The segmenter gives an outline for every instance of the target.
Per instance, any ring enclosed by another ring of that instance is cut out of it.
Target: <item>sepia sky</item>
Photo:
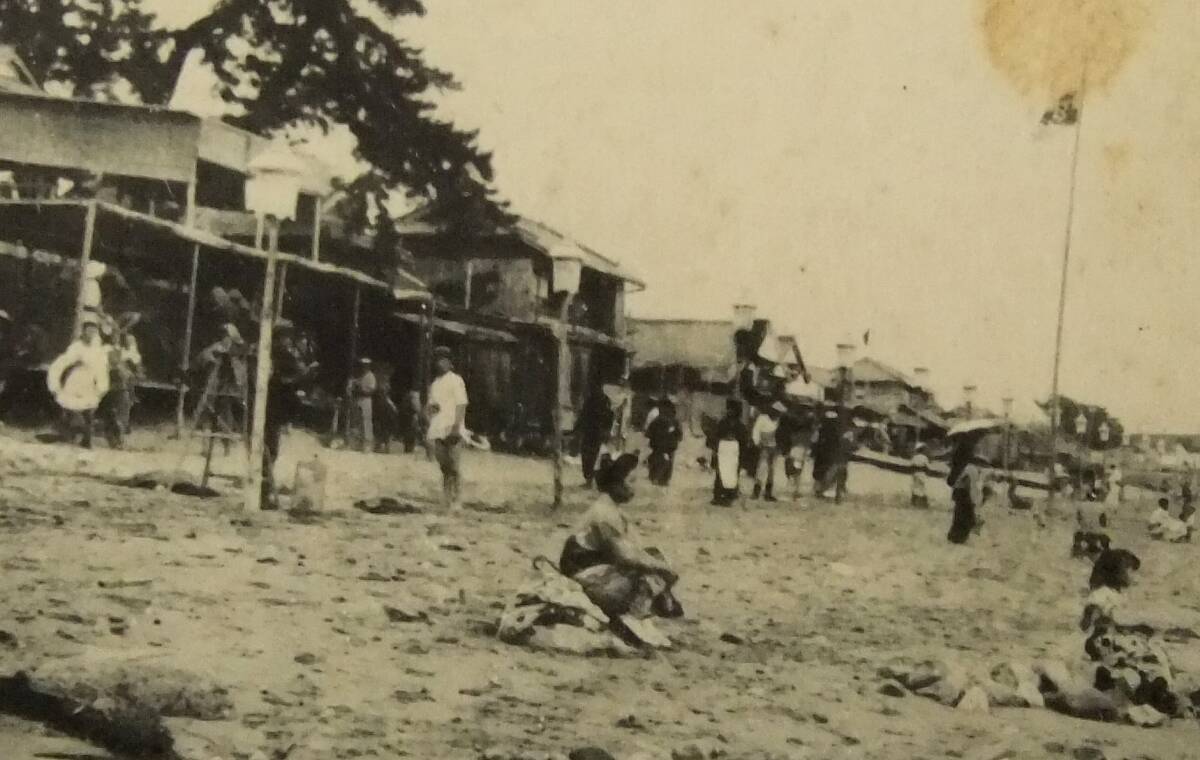
[[[463,127],[481,129],[481,145],[494,152],[499,189],[517,211],[548,223],[624,263],[648,281],[648,291],[630,300],[637,316],[723,318],[743,299],[796,335],[810,364],[832,363],[836,342],[871,330],[869,354],[906,370],[927,364],[943,404],[957,404],[966,381],[979,385],[979,403],[998,409],[1000,396],[1015,395],[1020,416],[1033,417],[1032,399],[1049,393],[1072,137],[1070,128],[1039,126],[1046,98],[1018,92],[989,60],[978,4],[964,0],[760,0],[739,4],[702,0],[429,0],[426,18],[406,20],[400,30],[464,85],[438,102]],[[1107,406],[1134,431],[1196,432],[1200,427],[1200,48],[1200,7],[1192,0],[1149,0],[1153,9],[1111,85],[1085,103],[1062,379],[1063,393]],[[203,9],[198,0],[147,0],[170,23],[184,22]]]

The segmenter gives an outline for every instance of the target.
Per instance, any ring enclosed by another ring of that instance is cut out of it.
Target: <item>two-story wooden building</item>
[[[40,90],[16,57],[0,57],[0,209],[0,305],[12,318],[22,366],[44,368],[70,338],[83,265],[91,261],[107,265],[102,286],[105,312],[137,311],[143,318],[134,331],[147,362],[146,388],[185,392],[190,359],[221,331],[216,298],[233,292],[251,308],[263,285],[262,231],[244,205],[250,162],[271,145],[267,140],[219,121],[169,109],[53,97]],[[318,161],[304,161],[311,170],[304,179],[295,221],[283,225],[279,299],[283,315],[315,340],[322,369],[322,385],[331,397],[338,395],[355,360],[363,354],[395,366],[415,366],[421,334],[397,315],[426,313],[430,295],[418,278],[398,264],[400,258],[381,255],[370,239],[349,234],[321,209],[330,185]],[[358,259],[373,265],[352,268],[335,262]],[[252,319],[242,327],[251,341],[257,328]]]
[[[544,440],[551,431],[557,351],[556,329],[565,297],[554,284],[555,260],[575,260],[582,264],[579,285],[568,312],[566,330],[570,348],[570,364],[565,374],[568,387],[564,388],[564,425],[569,428],[587,393],[602,384],[620,381],[628,373],[624,295],[643,284],[616,262],[536,221],[519,218],[511,229],[488,235],[463,236],[441,231],[417,212],[399,221],[397,227],[404,248],[411,258],[414,274],[427,284],[435,299],[435,336],[454,350],[472,401],[468,415],[469,426],[516,447],[521,439]]]

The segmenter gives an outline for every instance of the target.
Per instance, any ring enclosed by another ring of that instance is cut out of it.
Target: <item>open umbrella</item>
[[[995,430],[1001,429],[1005,424],[1003,420],[995,419],[976,419],[954,424],[946,434],[946,438],[952,438],[966,436],[974,434],[983,434]]]

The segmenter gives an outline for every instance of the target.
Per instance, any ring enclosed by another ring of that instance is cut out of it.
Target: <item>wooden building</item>
[[[144,319],[135,331],[147,363],[146,389],[175,391],[183,401],[191,357],[221,328],[217,318],[207,313],[207,296],[215,290],[235,291],[249,303],[257,302],[263,279],[262,231],[244,205],[250,162],[269,146],[270,141],[218,121],[168,109],[50,97],[22,77],[18,59],[8,61],[0,51],[0,181],[0,306],[14,318],[23,365],[37,371],[64,348],[71,335],[81,266],[90,260],[106,263],[117,288],[105,288],[105,309],[142,312]],[[305,162],[312,168],[303,183],[295,221],[284,224],[280,237],[281,259],[278,303],[283,315],[316,340],[321,368],[320,384],[330,398],[338,396],[357,357],[368,356],[397,371],[399,389],[424,386],[430,295],[421,281],[399,264],[399,256],[380,256],[372,240],[351,234],[323,212],[322,201],[330,185],[317,162]],[[355,268],[335,263],[343,258],[376,264]]]
[[[454,349],[472,400],[468,420],[472,428],[499,438],[502,446],[522,440],[547,438],[551,431],[557,351],[557,333],[564,297],[553,284],[555,260],[575,260],[582,264],[578,292],[568,310],[565,328],[570,348],[570,365],[564,375],[564,428],[573,427],[575,413],[589,391],[604,383],[619,381],[627,372],[625,293],[643,284],[616,262],[538,222],[519,218],[511,229],[488,235],[464,236],[447,233],[428,223],[419,212],[398,221],[398,231],[404,247],[413,260],[413,271],[429,288],[435,299],[435,330],[437,339]]]

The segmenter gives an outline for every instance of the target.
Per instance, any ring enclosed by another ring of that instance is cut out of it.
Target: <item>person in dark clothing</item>
[[[710,447],[713,451],[712,460],[714,472],[714,480],[712,504],[716,506],[730,506],[738,496],[739,484],[736,476],[728,483],[722,478],[723,460],[728,457],[737,463],[736,467],[740,470],[742,456],[741,452],[749,445],[749,434],[741,420],[742,406],[737,400],[731,399],[727,401],[725,415],[718,423],[709,442]]]
[[[653,484],[664,486],[669,485],[673,472],[675,454],[682,439],[683,431],[678,419],[674,403],[668,399],[664,399],[659,405],[659,414],[648,427],[646,433],[650,450],[647,461],[650,480]]]
[[[579,442],[580,457],[585,484],[590,487],[593,483],[600,450],[610,434],[614,420],[614,414],[608,399],[601,388],[597,386],[585,400],[576,422],[575,433]]]
[[[965,543],[969,537],[982,523],[977,516],[977,512],[990,494],[985,469],[990,463],[980,450],[980,444],[990,431],[984,428],[957,436],[956,446],[952,454],[947,484],[951,487],[954,509],[952,523],[947,535],[947,541],[958,544]]]
[[[385,376],[379,379],[372,404],[373,424],[375,439],[375,451],[379,453],[390,453],[390,446],[393,438],[398,438],[400,434],[400,412],[391,395],[391,379]]]
[[[841,450],[841,438],[842,426],[836,411],[828,411],[818,427],[816,441],[813,451],[813,471],[814,495],[822,497],[834,483],[839,454]]]
[[[291,323],[282,322],[275,327],[267,402],[264,440],[262,496],[262,510],[278,509],[274,477],[274,468],[280,452],[283,429],[301,415],[305,384],[311,368],[305,365],[293,339]],[[249,405],[253,408],[253,386]]]

